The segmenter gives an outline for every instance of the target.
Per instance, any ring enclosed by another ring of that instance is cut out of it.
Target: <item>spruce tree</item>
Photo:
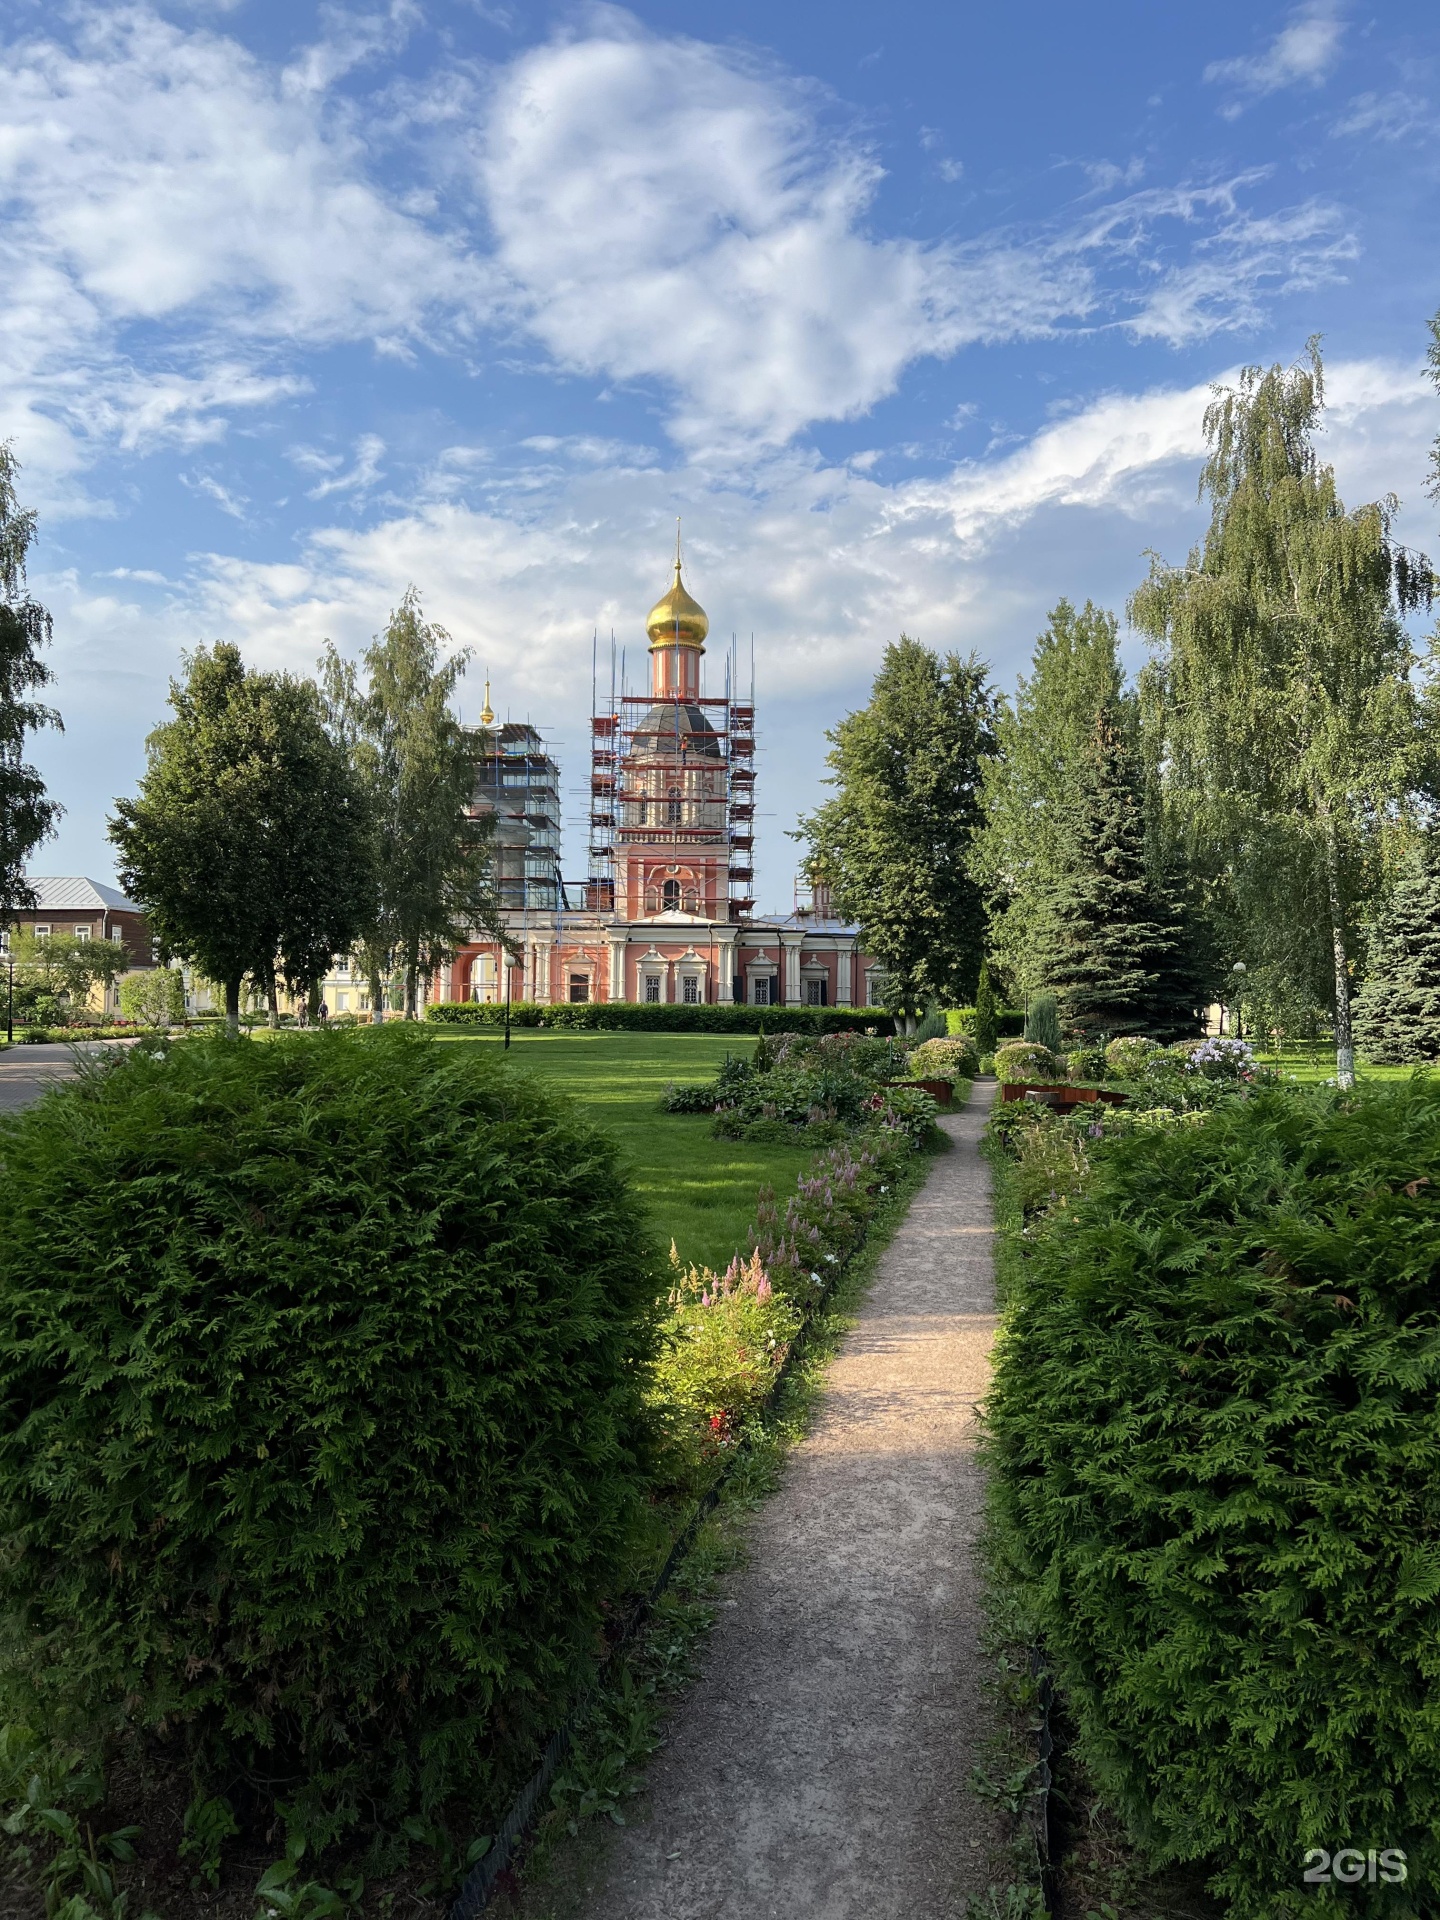
[[[1377,920],[1372,939],[1370,972],[1355,1008],[1356,1039],[1370,1060],[1378,1064],[1440,1061],[1440,843],[1432,829]]]
[[[1164,1037],[1194,1028],[1193,1014],[1175,1004],[1178,961],[1175,916],[1168,903],[1153,890],[1146,869],[1144,819],[1136,758],[1115,716],[1105,715],[1095,725],[1089,768],[1076,768],[1069,860],[1050,885],[1042,966],[1046,983],[1058,994],[1068,1024],[1084,1036],[1138,1034]]]

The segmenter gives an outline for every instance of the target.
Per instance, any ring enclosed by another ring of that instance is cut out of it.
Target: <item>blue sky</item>
[[[1431,6],[1066,4],[509,6],[482,0],[398,0],[387,8],[294,4],[33,7],[10,0],[0,114],[6,298],[0,313],[0,434],[12,436],[43,525],[31,582],[56,614],[56,699],[68,729],[38,754],[67,816],[40,869],[109,875],[105,813],[135,782],[183,647],[232,637],[255,663],[310,671],[325,636],[358,650],[412,581],[433,618],[474,655],[464,706],[476,712],[488,669],[497,707],[552,734],[580,815],[593,630],[615,634],[638,668],[645,611],[663,586],[676,513],[714,636],[754,637],[761,716],[762,903],[787,903],[795,851],[783,833],[821,795],[825,729],[861,700],[885,642],[904,629],[939,647],[979,650],[1008,686],[1059,595],[1122,607],[1151,547],[1180,559],[1199,528],[1194,496],[1207,387],[1249,361],[1289,360],[1321,332],[1331,377],[1327,448],[1351,501],[1397,491],[1407,539],[1440,546],[1423,478],[1440,402],[1422,375],[1426,319],[1440,304],[1440,30]],[[565,871],[584,872],[583,836],[570,830]]]

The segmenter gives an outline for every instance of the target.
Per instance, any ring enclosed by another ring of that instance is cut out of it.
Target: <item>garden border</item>
[[[517,1793],[490,1846],[458,1890],[446,1920],[479,1920],[535,1816],[544,1792],[552,1784],[586,1710],[599,1694],[605,1674],[618,1654],[632,1642],[665,1591],[742,1459],[751,1449],[751,1436],[745,1433],[680,1530],[650,1588],[634,1602],[617,1637],[607,1651],[593,1679],[576,1698],[561,1725],[548,1739],[536,1770]],[[833,1270],[819,1294],[811,1300],[804,1321],[791,1342],[784,1361],[758,1410],[762,1422],[769,1419],[799,1357],[809,1342],[819,1309],[831,1298],[840,1279],[870,1239],[873,1216],[857,1243]],[[916,1154],[932,1152],[931,1147],[917,1146]]]

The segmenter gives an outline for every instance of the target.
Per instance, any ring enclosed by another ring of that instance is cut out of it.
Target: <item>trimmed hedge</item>
[[[1197,1123],[1131,1134],[1097,1149],[1088,1183],[1025,1239],[988,1412],[997,1560],[1038,1625],[1100,1787],[1159,1861],[1206,1861],[1233,1914],[1274,1920],[1333,1900],[1364,1914],[1429,1912],[1414,1896],[1440,1879],[1440,1084],[1422,1082],[1350,1096],[1266,1092],[1227,1100]],[[1403,1848],[1408,1885],[1303,1886],[1302,1851]]]
[[[622,1030],[668,1032],[775,1033],[894,1032],[894,1018],[879,1009],[830,1008],[712,1004],[596,1002],[548,1004],[512,1001],[509,1018],[512,1026],[578,1030]],[[434,1003],[426,1009],[426,1020],[444,1025],[491,1028],[504,1026],[504,1003]]]
[[[360,1818],[389,1821],[460,1795],[481,1813],[529,1734],[550,1727],[593,1654],[648,1485],[650,1420],[641,1404],[663,1270],[609,1142],[576,1119],[569,1105],[490,1051],[447,1048],[419,1027],[397,1026],[375,1033],[283,1035],[264,1045],[220,1036],[131,1051],[0,1124],[0,1607],[5,1652],[0,1709],[93,1754],[125,1730],[161,1742],[219,1790],[238,1777],[266,1783],[316,1845]]]

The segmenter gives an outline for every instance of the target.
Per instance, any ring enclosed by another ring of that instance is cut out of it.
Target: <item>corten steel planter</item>
[[[1072,1111],[1076,1107],[1087,1103],[1124,1104],[1128,1096],[1119,1092],[1102,1088],[1073,1086],[1054,1083],[1003,1083],[1000,1090],[1001,1101],[1011,1101],[1028,1097],[1062,1112]]]

